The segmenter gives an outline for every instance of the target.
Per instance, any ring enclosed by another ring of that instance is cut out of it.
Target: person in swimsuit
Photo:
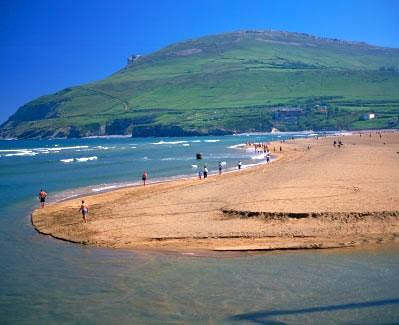
[[[221,175],[222,171],[222,164],[220,161],[218,165],[219,175]]]
[[[83,216],[84,223],[87,223],[87,221],[86,217],[88,213],[89,210],[87,205],[85,203],[83,199],[79,210],[79,212],[83,213],[82,214],[82,218]]]
[[[142,177],[143,185],[146,185],[146,181],[148,177],[148,175],[146,171],[144,171]]]
[[[206,179],[208,175],[208,170],[206,165],[205,165],[203,171],[203,175],[205,180]]]
[[[41,207],[42,208],[44,208],[45,200],[47,196],[47,193],[41,189],[38,195],[39,201],[40,199]]]

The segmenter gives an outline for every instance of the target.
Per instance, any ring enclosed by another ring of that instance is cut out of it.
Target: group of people
[[[265,153],[269,152],[269,150],[268,143],[255,143],[247,142],[247,147],[253,147],[256,154],[257,153]],[[275,151],[275,146],[274,148],[274,153]]]
[[[340,138],[338,141],[336,140],[333,141],[333,146],[336,147],[340,148],[343,144],[342,140]]]
[[[380,137],[378,138],[382,138],[382,134],[381,131],[377,131],[374,133]],[[362,137],[362,132],[359,132],[359,136]],[[370,132],[369,135],[369,137],[372,137],[372,132]]]
[[[209,172],[207,165],[204,165],[203,169],[201,170],[200,168],[198,171],[198,179],[207,179]],[[219,175],[221,175],[223,170],[223,164],[220,160],[218,163],[218,171]],[[242,167],[242,162],[240,161],[239,160],[237,164],[237,168],[239,171]]]
[[[255,143],[247,142],[246,145],[248,147],[253,147],[255,152],[255,153],[259,153],[270,154],[271,150],[269,148],[269,144],[267,143]],[[280,153],[282,151],[282,147],[280,144],[279,149]],[[276,152],[276,148],[277,147],[273,146],[273,152]],[[281,140],[280,143],[285,143],[285,140]]]

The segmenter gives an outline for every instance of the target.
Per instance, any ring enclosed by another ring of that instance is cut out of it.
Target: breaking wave
[[[62,159],[59,161],[65,163],[80,162],[84,162],[96,160],[99,158],[96,156],[90,156],[92,157],[88,157],[72,158]]]
[[[154,145],[160,145],[171,144],[169,145],[180,144],[186,143],[189,141],[158,141],[160,142],[152,143]]]

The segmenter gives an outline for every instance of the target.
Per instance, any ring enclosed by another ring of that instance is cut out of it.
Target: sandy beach
[[[36,209],[32,214],[32,223],[39,232],[56,238],[89,245],[116,248],[182,250],[200,249],[221,251],[326,248],[357,246],[361,244],[395,241],[399,238],[399,133],[383,133],[381,138],[374,132],[371,137],[367,133],[341,137],[344,145],[339,148],[333,146],[334,138],[290,140],[282,144],[283,151],[277,154],[277,160],[271,164],[265,164],[237,172],[211,176],[207,180],[189,179],[121,189],[47,205],[44,209]],[[90,206],[89,222],[85,225],[78,210],[82,199]],[[281,143],[275,143],[276,149]]]

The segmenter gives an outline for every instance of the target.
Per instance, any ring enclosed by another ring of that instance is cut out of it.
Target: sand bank
[[[381,136],[357,135],[342,137],[344,145],[340,148],[334,147],[332,138],[292,140],[282,144],[283,150],[274,163],[219,176],[213,176],[204,181],[189,179],[137,187],[126,188],[84,197],[90,208],[89,223],[84,224],[78,211],[81,199],[74,199],[49,205],[32,213],[32,223],[39,232],[61,239],[91,245],[118,248],[183,250],[196,249],[227,250],[262,250],[342,247],[396,240],[399,234],[399,133],[388,133]]]

